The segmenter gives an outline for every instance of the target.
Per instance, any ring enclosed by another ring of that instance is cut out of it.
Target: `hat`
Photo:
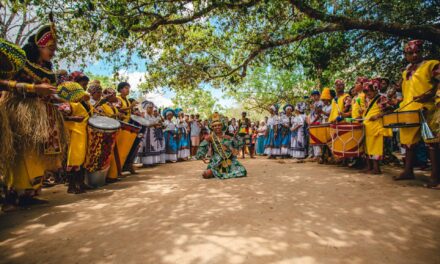
[[[162,116],[166,118],[168,114],[172,114],[174,116],[176,115],[174,110],[170,108],[165,108],[162,113]]]
[[[57,92],[59,97],[70,102],[77,102],[81,101],[84,97],[88,95],[81,86],[81,85],[75,82],[65,82],[60,84],[57,88]]]
[[[290,104],[286,104],[283,108],[284,112],[287,112],[287,108],[288,110],[290,108],[292,112],[294,110],[294,106]]]
[[[320,98],[322,99],[320,100],[331,100],[332,98],[330,91],[330,88],[326,87],[323,90]]]
[[[311,93],[311,95],[320,95],[320,92],[317,90],[313,90]]]
[[[7,59],[7,61],[3,63],[9,64],[10,68],[9,70],[0,72],[0,73],[9,74],[15,73],[21,69],[25,65],[26,59],[26,55],[24,51],[19,47],[1,38],[0,39],[0,53],[4,54]]]

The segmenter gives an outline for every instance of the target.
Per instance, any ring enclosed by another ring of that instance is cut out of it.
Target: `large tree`
[[[250,70],[257,67],[272,67],[292,71],[302,66],[307,77],[325,85],[331,82],[336,76],[351,77],[357,73],[368,74],[396,75],[403,66],[401,51],[403,41],[412,38],[424,39],[429,43],[429,56],[438,56],[440,41],[440,6],[436,0],[390,0],[386,1],[368,0],[351,1],[341,0],[180,0],[153,1],[149,0],[29,0],[25,1],[9,1],[23,10],[38,14],[41,19],[43,13],[53,11],[57,20],[61,47],[59,56],[76,63],[84,59],[106,59],[112,62],[116,70],[120,67],[143,59],[148,71],[147,84],[152,88],[166,86],[176,90],[198,88],[201,83],[208,83],[216,87],[229,88],[241,83]],[[2,19],[0,24],[3,28],[9,20]]]

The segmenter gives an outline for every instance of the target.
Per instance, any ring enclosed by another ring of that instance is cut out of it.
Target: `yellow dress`
[[[108,104],[110,103],[106,103],[104,104],[99,106],[98,108],[102,114],[106,116],[111,118],[118,119],[118,116],[119,112],[117,108],[110,105]]]
[[[362,110],[365,112],[366,107],[365,100],[365,93],[363,92],[361,92],[353,99],[352,108],[351,114],[352,118],[356,119],[360,119],[362,116],[363,115],[358,112]]]
[[[67,121],[66,120],[65,125],[69,132],[70,136],[70,141],[67,158],[67,166],[79,166],[83,165],[86,157],[87,149],[87,132],[88,118],[92,115],[93,111],[93,107],[90,103],[84,102],[88,105],[89,109],[88,111],[81,103],[70,103],[72,111],[72,116],[78,116],[85,117],[83,121],[79,122]]]
[[[345,94],[339,97],[337,103],[335,99],[332,100],[332,107],[329,118],[329,122],[333,122],[336,121],[336,120],[339,115],[339,111],[343,111],[344,109],[344,103],[345,99],[350,95],[346,94]]]
[[[382,159],[384,146],[383,145],[383,139],[384,135],[388,134],[388,129],[383,128],[383,122],[382,117],[374,121],[368,120],[372,117],[381,114],[381,109],[378,104],[378,99],[380,99],[379,94],[371,103],[373,104],[365,111],[363,116],[364,120],[363,124],[365,129],[365,152],[367,156],[371,159],[379,160]]]
[[[128,109],[126,110],[125,110],[126,114],[124,114],[122,121],[127,122],[129,122],[131,115],[131,105],[130,101],[126,98],[125,99],[121,96],[117,96],[117,97],[121,102],[121,108],[124,109]]]
[[[431,81],[433,68],[440,63],[438,60],[427,60],[422,62],[409,79],[407,79],[407,70],[404,71],[402,75],[403,80],[402,85],[402,90],[403,100],[400,105],[404,106],[413,100],[414,97],[421,95],[434,87]],[[412,102],[400,111],[419,110],[426,107],[428,113],[426,117],[431,128],[435,130],[436,125],[433,119],[435,108],[434,100],[426,103]],[[421,139],[420,127],[412,127],[408,128],[400,128],[400,140],[403,145],[412,145],[418,143]],[[427,143],[440,142],[436,139]]]

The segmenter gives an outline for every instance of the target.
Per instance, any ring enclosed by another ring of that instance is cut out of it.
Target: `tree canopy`
[[[427,45],[426,56],[435,57],[440,56],[440,5],[435,0],[361,0],[357,1],[337,0],[167,0],[160,1],[141,0],[22,0],[6,2],[0,9],[5,15],[0,17],[0,35],[6,36],[14,30],[12,20],[30,30],[29,21],[32,17],[44,23],[44,14],[53,11],[57,22],[60,46],[58,57],[73,63],[85,63],[89,60],[106,60],[112,63],[115,71],[124,66],[145,62],[147,68],[145,90],[166,87],[177,91],[194,90],[204,83],[231,92],[249,89],[249,82],[245,77],[263,73],[261,68],[302,75],[304,80],[313,81],[318,89],[330,84],[338,77],[353,80],[356,75],[399,77],[401,69],[405,66],[402,55],[403,41],[414,38],[426,40]],[[286,88],[272,86],[276,95]]]

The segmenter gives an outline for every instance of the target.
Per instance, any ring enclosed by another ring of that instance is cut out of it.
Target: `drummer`
[[[365,170],[366,173],[379,174],[381,173],[379,162],[383,157],[384,146],[383,148],[384,136],[388,135],[388,129],[384,128],[381,117],[382,115],[389,107],[386,96],[379,93],[381,85],[381,80],[377,78],[370,81],[363,82],[363,89],[366,96],[366,108],[363,114],[363,122],[365,129],[365,144],[366,164],[367,166]]]
[[[367,82],[368,82],[368,78],[364,77],[357,77],[356,80],[354,88],[354,93],[355,95],[352,101],[352,106],[351,117],[354,119],[361,119],[363,114],[366,109],[366,105],[365,100],[366,102],[366,96],[363,90],[363,84]]]
[[[59,85],[57,89],[58,95],[69,103],[61,105],[59,109],[65,116],[65,123],[70,135],[70,140],[67,157],[67,164],[66,169],[68,184],[68,193],[80,194],[85,192],[85,171],[83,167],[85,160],[88,146],[87,137],[87,122],[94,112],[93,107],[88,101],[90,97],[84,90],[81,85],[75,82],[66,82]]]
[[[94,81],[89,85],[88,92],[91,97],[89,102],[93,105],[95,106],[101,99],[102,97],[102,90],[103,90],[99,82]]]
[[[116,91],[112,88],[106,88],[103,92],[103,99],[99,101],[100,102],[95,105],[96,109],[96,112],[100,115],[106,116],[114,119],[119,120],[123,118],[124,116],[125,115],[121,114],[116,106],[118,102],[118,100],[116,96]]]
[[[425,60],[423,57],[423,40],[412,40],[407,43],[404,48],[405,59],[410,63],[403,72],[402,77],[402,87],[403,101],[400,106],[404,106],[403,111],[416,110],[422,109],[431,129],[435,132],[434,121],[432,117],[435,109],[435,94],[439,87],[440,77],[440,62],[437,60]],[[414,148],[421,139],[421,131],[420,127],[413,127],[409,128],[400,128],[400,135],[401,144],[405,146],[406,150],[405,168],[403,173],[393,179],[400,180],[414,179],[414,174],[413,170],[415,159],[415,152]],[[438,137],[432,140],[425,140],[429,147],[429,152],[432,166],[430,182],[426,187],[440,189],[440,173],[439,168],[440,164],[439,141]]]
[[[349,94],[345,93],[345,82],[342,80],[338,79],[335,81],[336,97],[332,100],[331,109],[332,107],[329,118],[329,122],[333,123],[334,122],[339,122],[343,120],[343,119],[351,116],[350,108],[351,104],[351,98]]]

